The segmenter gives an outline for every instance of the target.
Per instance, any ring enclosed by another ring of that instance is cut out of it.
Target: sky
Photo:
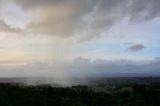
[[[102,75],[108,76],[112,73],[128,73],[133,75],[140,74],[153,76],[160,75],[160,57],[160,35],[160,1],[158,0],[0,0],[0,77],[10,77],[37,76],[58,77],[79,76],[84,77]]]

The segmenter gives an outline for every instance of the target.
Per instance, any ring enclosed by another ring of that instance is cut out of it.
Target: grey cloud
[[[2,20],[0,20],[0,32],[13,32],[11,33],[15,32],[13,33],[17,32],[21,32],[22,30],[19,28],[13,28],[8,25]]]
[[[65,2],[66,1],[68,0],[13,0],[18,4],[19,4],[25,9],[35,9],[35,8],[44,6],[49,5],[54,5]]]
[[[77,38],[81,41],[89,40],[101,35],[102,32],[108,30],[114,25],[125,18],[129,18],[130,22],[132,23],[146,21],[159,17],[160,13],[160,6],[159,8],[160,1],[158,0],[104,0],[33,0],[14,0],[14,1],[28,11],[30,11],[34,13],[35,10],[40,10],[46,16],[37,22],[35,21],[42,16],[40,16],[33,20],[28,27],[30,30],[36,33],[41,33],[56,36],[63,37],[78,36]],[[87,17],[87,20],[82,18]],[[47,14],[45,14],[46,12],[50,12]],[[56,9],[57,12],[53,11]],[[52,8],[47,8],[50,7]]]
[[[160,16],[160,9],[159,4],[160,6],[160,1],[158,0],[134,0],[130,5],[130,7],[128,13],[130,16],[130,20],[134,22],[137,22],[146,21],[156,18]]]
[[[137,51],[144,50],[142,49],[147,48],[142,44],[134,44],[130,46],[127,50],[135,52]]]

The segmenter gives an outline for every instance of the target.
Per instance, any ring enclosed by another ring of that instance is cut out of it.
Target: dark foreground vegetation
[[[94,89],[91,88],[93,87],[79,86],[69,87],[63,88],[59,87],[57,88],[49,86],[26,86],[18,84],[0,84],[0,106],[160,106],[160,85],[158,84],[144,85],[126,85],[108,89],[108,93],[107,91],[98,92]]]

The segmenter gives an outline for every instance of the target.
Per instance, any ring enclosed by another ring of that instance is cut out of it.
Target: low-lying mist
[[[124,60],[110,61],[98,59],[93,61],[89,59],[78,57],[72,62],[71,63],[63,61],[61,62],[46,63],[42,62],[37,62],[24,65],[21,65],[12,67],[0,66],[0,77],[3,78],[25,78],[27,79],[21,81],[24,82],[28,84],[58,84],[66,86],[66,85],[70,85],[89,84],[89,79],[93,78],[114,77],[145,77],[150,76],[154,77],[160,76],[160,70],[159,72],[160,67],[159,65],[160,61],[159,59],[151,60],[153,61],[141,62],[136,62],[128,60]]]

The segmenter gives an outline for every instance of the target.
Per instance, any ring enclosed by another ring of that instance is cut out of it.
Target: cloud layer
[[[89,40],[101,35],[103,32],[108,30],[114,25],[122,20],[126,18],[129,19],[129,23],[134,23],[146,21],[156,18],[160,16],[160,9],[159,7],[160,1],[158,0],[117,0],[83,0],[35,0],[13,0],[12,3],[15,3],[22,12],[23,10],[25,14],[22,15],[23,20],[25,15],[26,14],[30,13],[31,21],[26,24],[25,24],[27,29],[36,34],[40,34],[56,36],[61,37],[68,37],[75,36],[81,41]],[[1,0],[1,3],[5,1]],[[6,6],[8,6],[7,3]]]
[[[159,70],[160,68],[159,63],[160,65],[160,61],[159,59],[155,59],[151,61],[146,61],[138,62],[127,60],[119,60],[113,61],[98,59],[91,61],[92,60],[86,58],[78,57],[71,63],[63,61],[59,62],[54,62],[50,63],[40,62],[30,63],[32,64],[20,65],[15,67],[0,66],[1,71],[0,72],[0,77],[39,77],[37,76],[44,77],[62,78],[66,78],[71,77],[69,78],[76,77],[86,78],[91,77],[103,77],[124,76],[128,76],[126,75],[133,76],[139,75],[146,76],[160,76],[160,72]]]

